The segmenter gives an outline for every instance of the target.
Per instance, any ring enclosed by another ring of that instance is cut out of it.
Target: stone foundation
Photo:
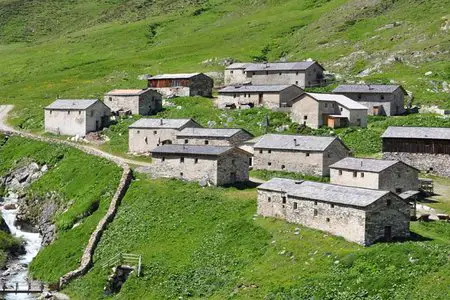
[[[399,160],[404,162],[420,170],[441,176],[450,177],[450,155],[433,154],[419,153],[395,152],[383,152],[383,159],[390,159]]]

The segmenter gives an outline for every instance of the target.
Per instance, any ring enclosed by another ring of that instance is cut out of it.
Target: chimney
[[[373,90],[374,88],[369,84],[368,83],[368,88],[369,90]]]
[[[163,125],[163,119],[161,117],[160,121],[160,125]]]
[[[361,168],[363,165],[363,161],[361,159],[361,163],[360,161],[361,164]]]
[[[296,137],[295,139],[294,137],[294,146],[298,146],[297,141]]]

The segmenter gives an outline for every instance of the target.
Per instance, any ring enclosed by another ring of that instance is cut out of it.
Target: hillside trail
[[[72,145],[78,148],[80,147],[89,150],[90,154],[96,155],[119,163],[120,165],[124,164],[142,167],[147,167],[151,166],[151,163],[134,160],[125,158],[118,156],[112,154],[99,149],[93,146],[77,143],[72,142],[68,142],[69,145]],[[0,131],[18,133],[22,134],[26,136],[33,136],[35,137],[51,143],[55,140],[51,138],[44,137],[40,135],[18,130],[11,127],[6,122],[8,114],[14,107],[13,105],[0,105]]]

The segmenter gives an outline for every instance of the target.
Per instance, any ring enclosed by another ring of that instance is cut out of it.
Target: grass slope
[[[95,255],[95,266],[88,274],[72,283],[65,291],[76,299],[96,299],[107,298],[103,293],[103,288],[110,270],[101,268],[101,264],[118,252],[142,254],[143,260],[143,275],[139,278],[131,276],[115,299],[173,299],[177,298],[212,299],[392,299],[443,299],[449,296],[449,272],[450,262],[448,258],[450,225],[442,222],[412,224],[412,231],[432,239],[391,244],[380,244],[365,248],[324,233],[270,218],[255,217],[256,193],[254,189],[243,190],[218,188],[202,188],[194,183],[185,183],[175,180],[151,180],[140,176],[132,184],[115,219],[103,236]]]
[[[0,148],[0,175],[29,162],[34,161],[42,165],[46,163],[49,167],[49,171],[27,189],[27,196],[40,201],[47,201],[49,193],[56,194],[60,206],[66,208],[63,212],[57,214],[54,219],[57,229],[57,239],[50,245],[41,250],[30,266],[32,275],[46,281],[57,281],[59,276],[75,268],[78,264],[83,250],[90,236],[99,221],[107,211],[110,200],[114,193],[120,179],[121,171],[116,165],[102,159],[87,155],[77,150],[64,146],[48,144],[16,137],[11,137]],[[77,222],[78,226],[72,228]]]
[[[320,61],[329,70],[353,77],[365,68],[377,67],[365,80],[381,82],[396,80],[415,93],[417,103],[434,103],[449,108],[448,93],[443,92],[442,83],[450,78],[448,32],[440,29],[449,13],[442,7],[450,7],[450,0],[411,1],[365,0],[325,0],[321,1],[305,0],[258,0],[254,1],[194,0],[161,1],[131,0],[62,1],[58,0],[33,1],[17,0],[0,0],[0,103],[11,103],[17,105],[11,120],[13,125],[31,130],[42,130],[43,117],[42,108],[57,97],[76,98],[99,97],[109,89],[123,87],[141,87],[146,84],[136,78],[140,74],[147,73],[203,71],[221,71],[223,58],[231,58],[246,61],[255,58],[274,60],[285,58],[291,60],[312,57]],[[395,21],[400,26],[378,30]],[[422,74],[432,70],[432,75],[427,77]]]

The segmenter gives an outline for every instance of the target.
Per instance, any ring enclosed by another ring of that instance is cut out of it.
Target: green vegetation
[[[27,189],[27,197],[42,203],[47,200],[49,193],[57,195],[58,206],[62,208],[54,218],[57,229],[58,237],[55,242],[41,250],[30,266],[31,273],[35,276],[47,281],[55,281],[66,272],[72,270],[78,265],[82,252],[98,222],[105,214],[120,179],[121,171],[116,165],[96,157],[87,155],[77,150],[65,146],[48,144],[16,137],[10,137],[6,143],[0,147],[0,176],[13,169],[33,161],[41,165],[45,164],[49,165],[49,171]]]
[[[146,83],[139,80],[138,75],[166,72],[223,71],[222,61],[227,58],[249,62],[253,58],[275,60],[286,58],[290,60],[313,58],[318,60],[329,70],[351,79],[363,68],[380,67],[363,80],[374,82],[388,82],[394,79],[413,92],[417,103],[432,103],[449,108],[448,94],[442,91],[442,81],[449,81],[450,68],[448,32],[440,29],[448,13],[441,8],[450,6],[449,0],[412,1],[404,0],[393,1],[389,0],[374,1],[340,0],[320,1],[310,0],[266,1],[216,0],[174,1],[120,0],[70,1],[48,0],[40,1],[0,0],[0,103],[9,103],[17,105],[9,120],[14,126],[38,132],[44,127],[42,108],[57,98],[82,98],[101,97],[103,93],[114,88],[144,87]],[[393,28],[383,29],[385,25],[397,22]],[[434,72],[431,76],[423,76],[428,71]]]
[[[303,174],[299,173],[291,172],[278,171],[260,170],[251,170],[250,172],[250,176],[256,178],[267,181],[273,178],[285,178],[297,180],[304,180],[322,182],[329,182],[329,178],[327,177],[321,177]]]
[[[152,299],[199,298],[218,299],[231,298],[248,299],[443,299],[448,297],[450,280],[449,271],[450,263],[448,259],[450,226],[445,222],[417,223],[412,224],[412,231],[433,240],[428,240],[416,237],[417,241],[410,241],[402,243],[380,244],[365,248],[324,233],[270,218],[254,217],[256,204],[256,193],[254,189],[240,190],[233,188],[201,188],[195,183],[187,183],[175,180],[151,180],[139,175],[129,189],[115,219],[103,236],[95,255],[94,268],[86,275],[70,284],[65,291],[76,299],[104,299],[103,288],[110,270],[101,268],[102,263],[119,252],[142,254],[143,260],[143,277],[131,276],[115,298],[122,299],[139,298]]]
[[[0,230],[0,268],[4,269],[8,258],[8,253],[17,253],[21,245],[21,241],[2,230]]]

